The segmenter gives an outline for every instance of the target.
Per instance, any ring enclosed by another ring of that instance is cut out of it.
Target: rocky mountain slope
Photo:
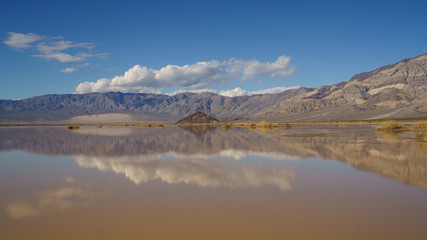
[[[222,96],[207,92],[199,94],[193,93],[184,93],[171,96],[155,94],[142,94],[111,92],[107,93],[72,94],[54,95],[45,95],[16,101],[8,100],[0,100],[0,122],[6,123],[11,122],[41,122],[62,121],[79,116],[91,116],[114,113],[127,114],[133,116],[135,121],[167,121],[174,122],[195,112],[204,112],[218,119],[230,117],[249,117],[279,102],[313,90],[308,88],[300,88],[298,89],[290,89],[278,94],[267,94],[247,96],[231,97]]]
[[[221,120],[225,118],[232,119],[238,118],[251,120],[290,121],[369,119],[427,117],[427,53],[417,57],[406,59],[394,64],[382,67],[373,71],[356,75],[346,82],[316,88],[306,88],[290,89],[278,94],[264,94],[248,96],[230,97],[221,96],[211,93],[186,93],[170,96],[166,95],[150,94],[119,93],[117,92],[78,94],[46,95],[15,101],[9,100],[0,100],[0,123],[33,122],[83,121],[94,116],[110,114],[120,114],[116,116],[127,116],[122,122],[162,121],[174,122],[195,112],[203,112]],[[107,116],[102,121],[107,122],[112,120]]]
[[[373,71],[359,74],[356,75],[346,82],[321,87],[314,90],[283,101],[257,114],[256,118],[280,120],[330,120],[386,118],[427,117],[427,53],[410,59],[405,59],[395,64],[382,67]]]

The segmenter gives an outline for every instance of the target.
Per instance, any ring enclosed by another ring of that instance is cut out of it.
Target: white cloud
[[[291,87],[277,87],[265,89],[254,91],[250,91],[249,90],[248,95],[263,94],[271,94],[280,93],[286,90],[301,88],[298,86],[293,86]]]
[[[61,72],[66,73],[71,73],[76,71],[79,69],[72,67],[67,68],[61,69]]]
[[[83,48],[92,49],[94,46],[88,43],[75,43],[71,41],[66,41],[60,40],[62,41],[44,42],[39,43],[36,47],[40,52],[54,52],[63,51],[72,48]]]
[[[170,93],[166,93],[166,95],[172,96],[177,94],[189,92],[194,93],[198,93],[209,92],[228,97],[243,96],[247,96],[259,94],[271,94],[280,93],[286,90],[295,89],[299,88],[299,86],[294,86],[290,87],[277,87],[259,90],[255,91],[251,91],[243,90],[242,88],[238,87],[235,88],[230,90],[226,90],[206,89],[200,89],[194,90],[180,89]]]
[[[168,93],[165,94],[171,96],[178,94],[185,93],[199,93],[209,92],[213,93],[218,94],[218,90],[212,89],[193,89],[195,90],[187,89],[178,89],[178,90]]]
[[[32,33],[25,34],[19,33],[10,32],[7,34],[9,34],[8,38],[3,43],[14,49],[24,49],[32,47],[31,43],[33,43],[38,41],[43,38],[42,37],[36,34]]]
[[[264,76],[275,77],[277,76],[282,77],[286,77],[292,75],[295,71],[295,67],[290,64],[290,57],[284,55],[279,57],[276,61],[272,63],[268,62],[264,63],[260,62],[257,60],[251,60],[247,61],[238,59],[230,59],[228,62],[229,67],[227,68],[227,72],[233,75],[237,75],[243,81],[253,80],[252,79],[257,76]]]
[[[62,37],[41,36],[33,33],[26,34],[9,32],[9,36],[3,43],[16,50],[28,49],[34,53],[29,56],[40,58],[40,59],[57,61],[61,63],[78,62],[87,62],[89,58],[104,58],[108,55],[104,53],[95,53],[91,50],[96,46],[90,43],[81,43],[70,41],[62,40]],[[61,72],[69,73],[74,71],[81,67],[85,67],[88,65],[82,64],[76,65],[71,68],[62,69]],[[70,51],[72,52],[65,52]]]
[[[87,67],[91,64],[89,63],[86,62],[86,63],[74,65],[79,68],[86,67]]]
[[[228,90],[222,90],[215,92],[218,94],[224,96],[232,97],[239,96],[247,96],[259,94],[271,94],[280,93],[286,90],[295,89],[299,88],[299,86],[294,86],[292,87],[277,87],[265,89],[255,91],[251,91],[243,90],[242,88],[238,87],[234,88],[236,89]]]
[[[71,73],[76,71],[80,68],[88,67],[90,64],[86,62],[87,63],[79,64],[75,64],[74,66],[62,69],[60,71],[64,73]]]
[[[106,92],[110,91],[125,92],[147,93],[153,93],[160,94],[161,92],[162,91],[151,88],[142,87],[136,86],[130,89],[127,87],[118,86],[114,86],[110,85],[111,79],[102,78],[104,79],[100,79],[96,82],[86,82],[79,84],[76,90],[78,93],[97,92]]]
[[[123,76],[117,76],[111,79],[110,84],[112,86],[132,87],[137,86],[142,86],[150,88],[161,88],[182,87],[186,87],[192,89],[198,89],[210,85],[211,82],[223,81],[221,63],[217,61],[211,61],[209,62],[198,62],[194,64],[181,66],[173,65],[168,65],[158,70],[151,69],[144,66],[137,65],[128,70]]]
[[[43,52],[42,54],[34,55],[30,55],[33,57],[37,57],[46,60],[56,60],[62,63],[73,62],[78,62],[87,61],[87,57],[88,58],[92,56],[91,54],[81,53],[74,55],[75,56],[61,52]]]
[[[286,77],[292,75],[296,69],[290,63],[290,57],[282,55],[275,62],[271,63],[267,62],[263,63],[256,60],[239,60],[233,59],[223,62],[215,60],[204,62],[198,62],[193,64],[181,66],[173,65],[168,65],[158,70],[144,66],[136,65],[124,73],[124,75],[111,78],[102,78],[95,82],[84,82],[79,84],[76,89],[77,93],[119,91],[126,92],[160,92],[160,90],[167,88],[176,88],[176,93],[182,92],[195,91],[199,92],[219,84],[236,80],[245,81],[254,80],[258,77],[263,76],[272,77]],[[227,95],[245,95],[244,90],[235,89],[228,92],[223,91],[222,94]]]
[[[117,76],[111,79],[103,78],[95,82],[85,82],[78,85],[76,91],[80,93],[93,92],[121,91],[124,92],[137,92],[160,93],[160,89],[179,87],[189,90],[193,90],[202,89],[208,86],[220,83],[227,80],[223,70],[222,65],[219,61],[212,61],[208,62],[199,62],[194,64],[181,66],[173,65],[168,65],[158,70],[152,69],[145,66],[136,65],[125,72],[123,76]]]
[[[222,90],[218,91],[218,93],[219,95],[231,97],[238,96],[248,95],[248,91],[244,90],[243,90],[239,87],[234,88],[236,89],[228,90]]]

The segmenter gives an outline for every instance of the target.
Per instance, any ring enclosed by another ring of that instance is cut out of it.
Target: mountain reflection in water
[[[239,164],[235,161],[250,156],[260,156],[278,160],[295,160],[316,157],[344,162],[360,170],[372,172],[382,176],[395,179],[404,183],[418,186],[427,190],[427,151],[414,138],[412,132],[407,132],[391,137],[376,133],[373,127],[365,126],[355,126],[341,127],[326,125],[328,126],[295,126],[288,130],[282,127],[271,131],[262,132],[245,128],[234,128],[224,131],[219,127],[199,130],[167,126],[163,128],[107,127],[100,128],[84,127],[74,131],[67,131],[62,128],[53,127],[41,128],[0,128],[0,150],[21,150],[50,155],[72,155],[80,166],[86,168],[94,168],[104,171],[113,171],[124,175],[136,184],[158,179],[168,183],[187,183],[201,186],[239,188],[256,187],[263,185],[273,185],[282,190],[289,190],[295,175],[291,170],[282,168],[269,168],[249,163]],[[222,159],[235,159],[232,161],[226,161]]]

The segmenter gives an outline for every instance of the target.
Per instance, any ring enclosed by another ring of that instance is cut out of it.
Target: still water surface
[[[270,131],[262,131],[236,127],[225,131],[218,127],[188,127],[166,126],[162,128],[116,127],[84,127],[70,132],[61,127],[18,128],[0,128],[0,239],[285,239],[406,239],[427,239],[427,144],[418,140],[412,132],[381,134],[368,126],[295,126],[290,129],[280,128]]]

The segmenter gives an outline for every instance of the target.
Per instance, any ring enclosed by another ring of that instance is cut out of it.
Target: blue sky
[[[116,91],[170,93],[188,91],[211,91],[225,95],[253,94],[268,89],[263,92],[277,92],[287,87],[298,86],[316,87],[348,80],[353,75],[425,53],[427,49],[427,3],[423,1],[86,1],[17,1],[1,2],[0,11],[0,99],[20,99],[44,94],[101,91]]]

